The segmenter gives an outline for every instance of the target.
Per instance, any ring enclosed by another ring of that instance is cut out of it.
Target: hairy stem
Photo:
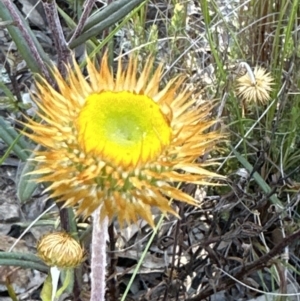
[[[241,62],[240,65],[240,67],[242,67],[246,68],[248,75],[251,80],[251,83],[254,85],[256,85],[256,81],[255,76],[250,66],[245,62]]]
[[[105,279],[106,265],[106,241],[108,237],[108,218],[106,217],[102,220],[100,220],[100,211],[96,210],[93,214],[93,229],[91,249],[91,296],[90,301],[105,301],[105,289],[106,283]]]

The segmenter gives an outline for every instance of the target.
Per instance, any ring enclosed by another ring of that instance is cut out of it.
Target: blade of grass
[[[256,172],[254,172],[253,175],[253,177],[256,182],[267,196],[269,194],[273,191],[272,190],[270,187],[260,175]],[[232,151],[240,163],[247,169],[249,173],[252,173],[253,169],[253,166],[237,151],[233,148],[232,147]],[[281,208],[283,208],[283,206],[281,202],[276,196],[277,195],[272,194],[270,197],[270,201],[271,200],[273,204],[277,205]]]
[[[139,261],[136,266],[131,277],[129,282],[123,295],[122,296],[121,301],[125,301],[128,293],[129,292],[135,278],[142,264],[153,241],[157,233],[158,229],[160,229],[161,226],[165,216],[163,213],[160,218],[158,223],[154,229],[152,234],[148,241],[147,245],[146,245],[144,250]]]
[[[7,158],[11,151],[12,150],[22,161],[26,161],[29,156],[30,145],[26,142],[24,138],[22,133],[19,134],[4,118],[0,116],[0,137],[9,147],[8,149],[2,158],[1,157],[0,163],[4,163],[2,162]]]
[[[34,175],[29,173],[33,171],[34,171],[36,167],[37,163],[36,161],[27,160],[24,164],[20,174],[17,177],[17,196],[19,200],[22,204],[29,200],[39,184],[36,180],[38,179],[38,175]],[[33,152],[28,159],[33,159],[35,155]]]
[[[220,56],[220,52],[218,50],[217,44],[214,40],[212,34],[211,28],[212,26],[209,11],[208,2],[209,1],[206,0],[202,1],[198,1],[200,2],[201,10],[203,14],[204,21],[206,29],[206,33],[210,48],[211,51],[215,60],[220,75],[222,80],[226,82],[226,74],[224,70],[223,64]]]

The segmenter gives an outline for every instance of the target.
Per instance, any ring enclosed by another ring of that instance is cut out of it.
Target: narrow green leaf
[[[62,286],[58,289],[55,296],[57,299],[65,292],[71,292],[73,288],[74,282],[74,269],[65,269],[61,275]],[[63,273],[64,275],[64,276],[62,275]]]
[[[270,194],[272,190],[270,187],[264,180],[261,176],[261,175],[256,172],[254,172],[253,177],[254,179],[264,192],[266,194]],[[247,169],[249,173],[252,173],[253,169],[253,166],[242,156],[233,148],[232,147],[232,151],[240,163]],[[271,200],[273,204],[278,205],[281,207],[283,207],[282,203],[281,202],[277,197],[277,196],[273,194],[270,196],[270,200]]]
[[[38,257],[31,253],[8,252],[7,252],[0,252],[0,267],[1,265],[10,266],[19,266],[23,268],[27,268],[41,271],[42,272],[48,272],[49,268],[43,263],[41,259],[38,258]]]
[[[35,180],[39,177],[36,175],[28,174],[36,169],[37,162],[29,160],[34,157],[34,153],[32,153],[27,161],[25,162],[23,167],[17,178],[18,182],[17,187],[17,196],[21,203],[24,203],[29,200],[36,189],[38,185],[38,184]]]
[[[100,34],[103,30],[113,25],[119,21],[139,5],[144,2],[147,2],[144,0],[117,0],[108,5],[107,7],[95,13],[89,17],[81,35],[73,41],[69,45],[71,49],[83,44],[88,40],[93,37]]]
[[[25,161],[29,156],[30,145],[27,143],[22,134],[17,132],[4,118],[0,116],[0,137],[9,147],[9,151],[11,150],[23,161]],[[6,156],[10,153],[8,152]]]
[[[41,292],[40,297],[42,300],[43,301],[51,301],[52,299],[52,281],[51,276],[49,273],[45,281]]]
[[[1,90],[5,93],[5,95],[14,101],[15,99],[13,94],[7,86],[1,81],[0,82],[0,86]]]

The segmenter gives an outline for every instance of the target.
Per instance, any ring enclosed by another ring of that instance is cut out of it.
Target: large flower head
[[[43,146],[43,150],[36,152],[37,169],[34,173],[39,175],[39,181],[51,183],[47,189],[52,197],[65,202],[65,206],[75,206],[79,215],[88,216],[96,210],[100,210],[101,218],[107,215],[110,219],[116,216],[121,224],[136,221],[139,215],[153,226],[151,206],[156,206],[164,212],[174,212],[169,203],[170,197],[195,205],[193,197],[180,191],[177,187],[179,182],[202,184],[215,174],[205,169],[195,160],[212,148],[221,135],[207,130],[216,122],[208,120],[211,106],[207,103],[199,107],[187,88],[182,89],[183,79],[179,78],[169,81],[162,89],[162,67],[157,68],[153,73],[153,60],[149,59],[138,75],[138,60],[131,58],[125,71],[120,59],[115,77],[110,69],[105,54],[99,71],[89,59],[87,65],[88,75],[86,79],[75,62],[73,69],[68,68],[68,77],[64,80],[57,70],[53,70],[58,86],[59,93],[45,81],[38,83],[38,96],[36,100],[42,122],[30,121],[28,126],[33,132],[27,135]]]

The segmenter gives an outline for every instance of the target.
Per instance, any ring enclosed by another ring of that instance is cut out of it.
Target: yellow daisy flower
[[[99,72],[88,58],[87,66],[88,78],[84,77],[77,63],[73,62],[75,71],[68,67],[68,78],[64,79],[57,70],[53,71],[58,85],[59,93],[45,81],[37,83],[38,95],[35,100],[40,110],[39,115],[43,121],[39,123],[30,119],[28,127],[33,131],[28,136],[45,149],[36,153],[35,159],[38,163],[38,169],[32,173],[39,175],[38,181],[51,183],[47,189],[52,197],[64,202],[66,206],[76,206],[78,215],[88,216],[99,208],[101,218],[107,216],[111,219],[116,216],[121,224],[136,221],[139,215],[153,226],[151,206],[156,206],[164,212],[175,213],[168,201],[172,198],[195,205],[193,197],[180,191],[173,183],[188,182],[198,184],[205,184],[205,179],[217,176],[194,161],[215,146],[216,141],[222,138],[220,134],[207,131],[216,122],[208,120],[211,106],[207,104],[198,107],[187,88],[181,89],[183,78],[172,79],[160,90],[162,71],[161,65],[152,74],[153,60],[148,60],[140,75],[138,75],[138,60],[131,58],[125,71],[120,59],[115,77],[108,66],[107,55],[104,55]]]
[[[237,89],[236,87],[237,95],[239,96],[246,102],[252,102],[260,104],[266,104],[270,98],[270,94],[272,90],[273,80],[272,76],[267,72],[264,68],[256,66],[254,69],[253,74],[254,78],[250,77],[248,72],[242,76],[237,79]]]

